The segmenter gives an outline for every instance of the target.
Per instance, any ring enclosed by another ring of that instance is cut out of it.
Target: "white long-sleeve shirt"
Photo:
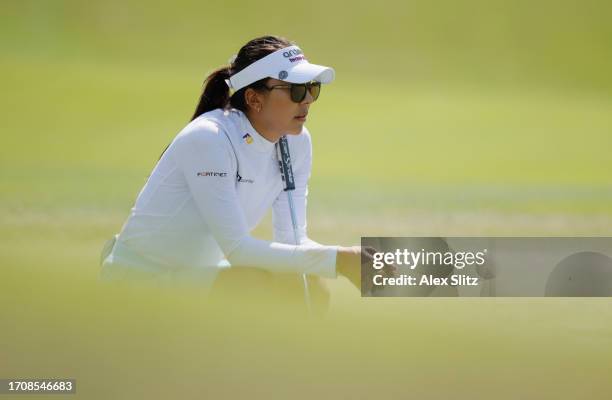
[[[287,195],[284,190],[275,150],[275,144],[262,137],[253,127],[244,113],[234,108],[227,110],[217,109],[201,115],[189,123],[175,138],[158,162],[140,193],[119,235],[112,251],[105,261],[104,265],[151,263],[157,267],[174,269],[187,268],[205,268],[213,272],[225,257],[231,265],[258,267],[273,271],[289,271],[319,275],[325,277],[336,277],[335,267],[337,246],[325,246],[308,239],[306,229],[307,182],[310,176],[312,157],[311,136],[306,128],[298,135],[287,135],[291,156],[296,188],[293,192],[300,244],[295,246]],[[273,211],[274,242],[260,240],[250,236],[250,231],[257,226],[271,206]]]

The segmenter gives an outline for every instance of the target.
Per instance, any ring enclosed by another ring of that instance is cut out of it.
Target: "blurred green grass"
[[[311,61],[335,66],[338,80],[324,89],[307,122],[314,139],[314,163],[309,202],[310,235],[321,242],[351,244],[368,235],[608,235],[612,232],[612,116],[612,5],[603,1],[436,1],[265,3],[184,1],[152,5],[133,1],[78,2],[3,1],[0,13],[2,145],[0,149],[0,299],[1,326],[0,377],[71,376],[79,379],[79,394],[85,398],[186,397],[272,397],[310,398],[388,396],[430,398],[529,398],[535,391],[557,398],[575,398],[588,390],[592,398],[605,398],[610,392],[610,306],[608,300],[518,299],[361,299],[345,280],[329,282],[333,297],[330,317],[315,322],[290,313],[267,314],[231,303],[220,310],[206,308],[196,290],[133,290],[98,285],[97,257],[105,239],[118,231],[161,150],[188,121],[206,73],[224,62],[248,39],[266,33],[285,35],[302,46]],[[269,217],[254,234],[270,238]]]

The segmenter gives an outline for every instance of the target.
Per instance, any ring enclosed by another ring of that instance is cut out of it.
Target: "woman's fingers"
[[[362,252],[371,257],[372,259],[374,256],[374,254],[378,252],[375,248],[370,246],[367,246],[362,248]]]
[[[391,278],[399,276],[399,271],[396,265],[385,263],[383,267],[379,269],[374,269],[374,254],[378,252],[374,247],[364,247],[362,250],[362,277],[366,280],[362,286],[364,293],[368,293],[374,289],[374,280],[375,276],[380,275],[385,278]]]
[[[398,268],[393,264],[387,264],[381,269],[377,269],[373,268],[374,262],[374,256],[379,250],[369,246],[366,247],[356,246],[346,248],[342,248],[339,252],[338,259],[338,272],[349,279],[357,289],[361,290],[366,294],[373,288],[374,275],[383,275],[383,277],[394,277],[398,275]]]

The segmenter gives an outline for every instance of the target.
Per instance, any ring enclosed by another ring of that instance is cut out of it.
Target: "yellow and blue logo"
[[[247,144],[251,144],[253,141],[253,140],[252,136],[248,133],[246,133],[243,137],[243,138]]]

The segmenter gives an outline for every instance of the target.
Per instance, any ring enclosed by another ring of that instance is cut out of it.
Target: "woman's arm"
[[[292,159],[296,160],[294,172],[295,189],[292,193],[298,231],[298,237],[299,243],[314,246],[323,246],[308,237],[306,216],[308,189],[308,181],[311,175],[312,161],[312,146],[310,134],[304,126],[304,132],[290,141]],[[273,226],[274,240],[278,242],[293,244],[295,241],[287,193],[282,191],[273,204]],[[336,264],[337,273],[346,277],[360,290],[362,277],[361,266],[362,258],[360,246],[344,247],[337,247]],[[364,276],[365,281],[364,292],[370,291],[371,283],[371,268],[363,270],[367,276]],[[367,260],[370,256],[367,251],[363,257]]]
[[[222,129],[212,122],[204,121],[192,129],[184,132],[175,140],[173,152],[176,161],[181,169],[203,219],[227,258],[231,265],[252,266],[274,271],[292,271],[302,273],[316,274],[325,277],[336,277],[336,258],[337,246],[292,245],[261,240],[250,236],[246,219],[239,202],[235,188],[236,166],[231,147]]]

